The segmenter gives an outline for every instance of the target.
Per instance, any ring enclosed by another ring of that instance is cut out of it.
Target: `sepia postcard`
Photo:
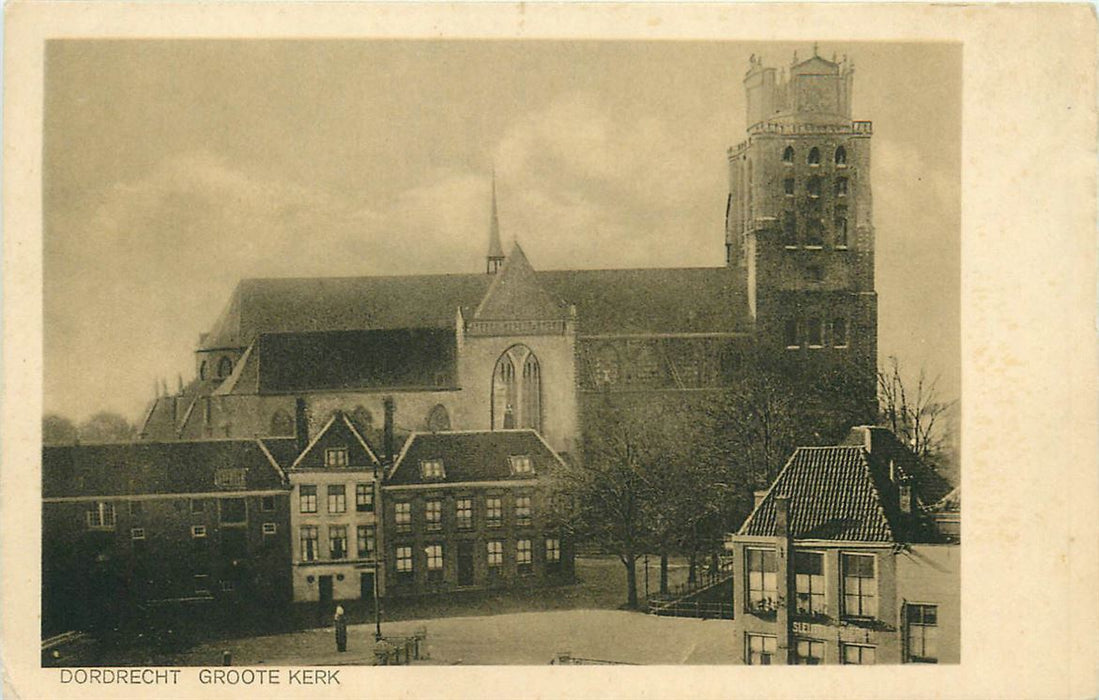
[[[625,697],[956,698],[1093,696],[1097,687],[1096,257],[1096,22],[1088,6],[501,4],[105,4],[12,2],[5,10],[3,533],[3,693],[23,697]],[[778,672],[753,666],[828,666]]]

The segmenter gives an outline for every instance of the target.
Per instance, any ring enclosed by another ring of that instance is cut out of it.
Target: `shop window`
[[[819,665],[823,663],[824,647],[824,643],[818,640],[798,639],[796,642],[796,650],[795,663],[799,665]]]
[[[842,664],[865,665],[871,665],[875,663],[875,648],[871,646],[851,644],[842,644]]]
[[[746,638],[746,660],[749,665],[772,665],[777,647],[777,638],[772,635],[764,635],[747,633]]]
[[[777,569],[776,554],[773,549],[766,549],[746,548],[745,553],[745,558],[747,577],[747,605],[749,610],[755,612],[774,612],[778,597],[777,592]]]

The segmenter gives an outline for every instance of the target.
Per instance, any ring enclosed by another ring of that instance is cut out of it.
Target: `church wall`
[[[443,405],[450,415],[452,429],[464,428],[455,419],[461,412],[462,391],[454,390],[412,392],[318,392],[301,394],[306,400],[310,436],[315,435],[336,410],[342,410],[350,415],[360,406],[371,413],[375,431],[381,431],[384,415],[383,398],[391,395],[396,403],[395,425],[400,432],[425,429],[428,415],[436,405]],[[181,439],[272,436],[272,417],[280,410],[292,419],[295,413],[295,402],[298,395],[262,395],[249,394],[205,397],[198,397]],[[185,399],[180,399],[179,415],[181,420],[186,410]],[[175,439],[175,435],[161,437],[149,431],[151,439]],[[293,423],[291,419],[290,430],[283,435],[293,435]],[[380,444],[371,444],[376,451],[383,449]],[[158,409],[160,414],[167,415],[169,409]],[[162,424],[155,433],[165,432]]]
[[[542,435],[555,451],[567,453],[571,451],[577,437],[577,379],[575,352],[576,338],[570,331],[563,335],[542,335],[491,337],[465,335],[459,347],[458,367],[460,384],[464,389],[456,427],[480,430],[491,429],[491,401],[493,374],[498,358],[510,347],[516,344],[523,344],[530,348],[538,359],[541,370]]]

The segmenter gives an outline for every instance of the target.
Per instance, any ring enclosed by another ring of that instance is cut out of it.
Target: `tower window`
[[[835,231],[835,246],[838,248],[846,248],[848,244],[847,213],[846,207],[836,206],[834,225]]]
[[[835,195],[838,197],[845,197],[848,193],[848,179],[842,177],[835,180]]]
[[[820,319],[810,319],[807,325],[807,345],[812,348],[818,348],[823,346],[823,334],[822,323]]]
[[[847,162],[847,156],[845,148],[843,146],[839,146],[835,152],[835,164],[840,167],[846,166]]]
[[[824,278],[822,266],[817,265],[812,265],[807,268],[807,275],[810,282],[815,283],[822,283]]]
[[[791,319],[785,322],[784,331],[784,336],[785,344],[788,349],[795,349],[799,347],[798,330],[797,320]]]
[[[784,180],[784,194],[788,196],[793,196],[795,192],[795,180],[792,178],[788,178]]]
[[[783,153],[782,159],[784,163],[792,164],[794,160],[794,150],[791,146],[787,146]]]
[[[838,318],[833,321],[832,328],[832,338],[833,346],[839,348],[847,347],[848,343],[847,321],[843,318]]]
[[[807,185],[807,192],[809,197],[814,198],[819,198],[821,193],[821,178],[814,176],[809,179]]]
[[[795,212],[791,210],[784,211],[783,230],[783,242],[786,247],[796,247],[798,242],[797,237],[797,222]]]
[[[818,147],[813,147],[810,151],[808,157],[808,163],[811,165],[820,165],[820,151]]]
[[[823,244],[823,225],[819,217],[812,217],[807,223],[807,230],[806,243],[807,247],[821,247]]]
[[[217,378],[222,379],[229,376],[232,372],[233,365],[231,360],[227,357],[222,357],[218,364],[217,373]]]

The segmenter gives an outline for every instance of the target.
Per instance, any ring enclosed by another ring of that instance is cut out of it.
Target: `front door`
[[[458,542],[458,559],[457,563],[458,567],[458,585],[463,586],[468,586],[473,584],[473,542]]]
[[[319,591],[319,597],[320,607],[322,614],[327,614],[333,600],[333,577],[330,575],[323,575],[318,577]]]
[[[362,572],[360,575],[360,596],[362,600],[369,601],[373,606],[374,596],[374,572]]]

